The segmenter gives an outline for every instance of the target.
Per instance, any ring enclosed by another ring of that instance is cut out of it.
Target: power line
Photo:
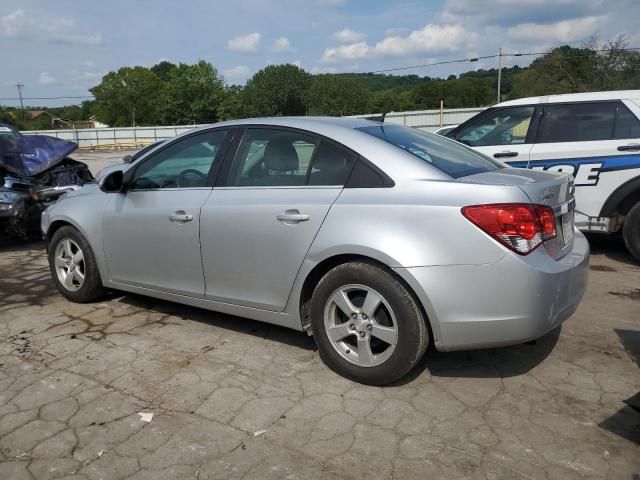
[[[481,60],[497,58],[501,59],[504,57],[519,57],[547,55],[559,46],[555,48],[545,52],[526,52],[522,53],[518,52],[506,53],[499,52],[499,54],[487,55],[428,63],[377,70],[372,72],[374,74],[415,69],[442,65],[462,63],[473,63]],[[22,109],[24,109],[23,100],[52,100],[75,99],[91,99],[96,98],[92,95],[70,96],[40,97],[22,97],[21,91],[24,84],[16,84],[19,92],[19,97],[8,97],[0,98],[0,101],[15,101],[20,100]],[[579,54],[571,55],[571,58],[590,57],[594,52],[599,53],[610,52],[612,49],[596,49],[587,54]],[[619,49],[619,51],[640,51],[640,47],[628,47]]]
[[[463,58],[451,60],[429,63],[407,66],[391,68],[373,71],[374,74],[413,69],[435,66],[449,64],[472,62],[476,62],[480,60],[502,57],[512,57],[537,56],[549,54],[553,49],[546,52],[530,52],[520,53],[518,52],[479,56],[480,57]],[[619,49],[621,51],[636,51],[640,50],[640,47],[631,47],[627,48]],[[599,53],[612,51],[610,49],[599,49],[590,51]],[[572,55],[572,58],[591,56],[591,53],[582,55],[580,54]]]
[[[88,96],[67,96],[45,97],[21,97],[22,99],[27,100],[44,100],[65,99],[75,99],[90,98],[94,98],[93,94]],[[4,101],[13,100],[19,100],[15,97],[6,97],[4,98],[0,98],[0,100]],[[22,87],[23,85],[19,85]]]

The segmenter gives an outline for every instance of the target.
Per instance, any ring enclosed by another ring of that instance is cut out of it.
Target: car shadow
[[[627,399],[621,401],[627,405],[622,406],[619,411],[609,417],[599,424],[599,427],[640,445],[640,391]],[[629,330],[615,329],[616,332],[625,350],[638,367],[640,367],[640,330]]]
[[[622,236],[617,234],[609,235],[607,234],[585,233],[590,245],[592,255],[599,255],[601,254],[610,259],[629,265],[636,266],[640,266],[640,263],[633,258],[627,249]]]
[[[557,343],[560,333],[560,327],[537,340],[514,346],[488,349],[453,352],[439,352],[432,348],[426,353],[416,367],[407,376],[389,386],[403,386],[419,377],[426,369],[433,377],[499,378],[521,375],[526,373],[544,360],[551,352]],[[135,307],[147,309],[188,320],[200,322],[241,333],[245,333],[311,351],[317,350],[314,339],[302,332],[241,317],[213,312],[195,307],[186,306],[168,301],[152,299],[137,294],[126,294],[116,300]]]
[[[553,350],[560,336],[561,326],[536,340],[521,344],[506,347],[448,352],[440,352],[431,346],[427,352],[418,364],[409,374],[389,386],[403,386],[417,379],[425,370],[435,377],[460,378],[500,378],[517,376],[525,374],[546,359]]]
[[[237,316],[207,310],[190,306],[130,293],[114,292],[110,295],[115,296],[117,301],[137,308],[141,308],[177,317],[183,320],[200,322],[223,329],[254,336],[282,343],[309,351],[313,351],[317,349],[313,338],[302,332],[284,327]]]

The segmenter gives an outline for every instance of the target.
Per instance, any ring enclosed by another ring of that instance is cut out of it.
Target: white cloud
[[[249,68],[246,66],[238,66],[228,69],[223,72],[226,82],[231,84],[236,83],[244,83],[249,76]]]
[[[322,56],[321,61],[325,63],[338,63],[342,61],[348,61],[356,59],[361,59],[366,57],[371,54],[372,49],[368,46],[366,42],[358,42],[352,44],[329,48],[325,50]]]
[[[300,59],[296,60],[292,62],[291,63],[296,66],[300,68],[302,67],[302,63]]]
[[[49,72],[44,72],[40,73],[39,79],[39,83],[43,85],[50,85],[56,82],[56,77],[54,76]]]
[[[256,53],[258,47],[261,39],[261,33],[255,32],[244,36],[240,36],[232,39],[228,41],[228,48],[233,51],[241,53]]]
[[[381,55],[402,56],[410,54],[455,51],[459,49],[461,45],[469,41],[472,35],[468,32],[460,25],[445,25],[429,24],[419,30],[412,31],[408,36],[390,36],[377,43],[375,47],[376,52]]]
[[[289,39],[287,37],[281,36],[274,41],[272,46],[271,49],[272,51],[278,53],[287,52],[292,50],[291,47]]]
[[[318,0],[318,4],[323,5],[330,6],[334,6],[341,5],[347,2],[345,1],[347,0]]]
[[[332,34],[332,39],[339,43],[346,44],[350,44],[355,43],[361,41],[366,37],[362,32],[357,32],[347,28],[336,32]]]
[[[475,40],[475,34],[468,32],[460,25],[445,25],[429,24],[419,30],[415,30],[406,36],[388,36],[381,41],[371,46],[364,42],[359,42],[325,49],[321,60],[325,63],[336,63],[360,59],[387,56],[393,56],[397,57],[429,53],[441,53],[457,51],[463,46],[467,46]]]
[[[548,24],[525,23],[512,27],[507,30],[507,34],[512,40],[527,41],[560,42],[570,42],[585,39],[593,35],[603,18],[598,16],[590,16],[588,17],[580,18]]]
[[[102,43],[102,33],[83,33],[81,28],[75,20],[35,11],[26,12],[19,9],[0,18],[0,36],[29,41],[37,41],[45,43],[88,45],[98,45]]]

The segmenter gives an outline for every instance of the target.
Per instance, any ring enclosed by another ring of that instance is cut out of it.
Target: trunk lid
[[[533,204],[551,207],[554,213],[556,224],[556,237],[544,242],[545,249],[555,260],[567,254],[573,244],[574,212],[575,208],[574,191],[574,183],[572,175],[514,168],[505,168],[477,174],[458,179],[458,182],[516,186],[524,192]]]

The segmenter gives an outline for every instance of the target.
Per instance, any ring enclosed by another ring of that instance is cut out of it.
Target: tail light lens
[[[511,203],[507,204],[490,204],[469,206],[462,208],[462,214],[469,220],[492,237],[520,255],[527,255],[545,241],[556,236],[555,217],[552,209],[545,206],[520,203]]]

